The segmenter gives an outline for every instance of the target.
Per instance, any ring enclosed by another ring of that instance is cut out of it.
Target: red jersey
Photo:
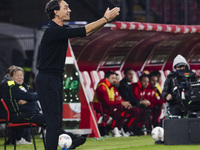
[[[109,110],[110,106],[116,105],[117,104],[121,104],[122,98],[119,94],[118,90],[110,84],[111,83],[106,80],[107,79],[103,79],[98,83],[97,88],[95,92],[95,96],[93,100],[93,102],[101,102],[102,104],[103,109],[105,110]]]
[[[143,88],[140,82],[136,82],[138,83],[134,83],[132,84],[133,94],[137,99],[141,100],[145,100],[145,99],[149,100],[151,104],[150,103],[150,108],[153,108],[155,104],[156,105],[162,105],[163,103],[163,101],[159,99],[157,98],[159,97],[156,97],[154,89],[149,87],[145,88]]]

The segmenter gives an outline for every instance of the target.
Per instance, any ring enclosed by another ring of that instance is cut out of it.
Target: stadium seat
[[[163,70],[158,71],[161,73],[160,81],[159,84],[160,84],[162,89],[163,89],[165,80],[166,80],[166,78],[164,74]]]
[[[109,122],[110,116],[104,113],[103,110],[101,102],[94,102],[96,103],[91,103],[91,104],[96,112],[96,117],[98,126],[100,130],[101,135],[106,135],[108,134],[107,127],[108,123],[107,125],[108,120]]]
[[[200,70],[196,70],[197,75],[200,76]]]
[[[117,73],[119,75],[119,79],[122,80],[123,78],[121,72],[118,70],[116,70],[115,73]]]
[[[139,71],[135,72],[137,71],[134,71],[133,82],[135,83],[139,81],[139,77],[141,74],[141,72]]]
[[[197,10],[198,8],[197,0],[191,0],[187,2],[189,2],[190,11],[191,10]]]
[[[164,74],[166,78],[171,71],[169,70],[166,70],[165,69]]]
[[[99,71],[98,74],[100,80],[104,78],[105,74],[104,71]]]
[[[99,84],[100,79],[98,75],[97,71],[93,70],[94,71],[90,71],[91,79],[93,87],[93,89],[96,89],[98,82]]]
[[[124,77],[124,71],[121,71],[122,80]]]
[[[153,0],[150,1],[150,6],[153,11],[156,12],[157,12],[159,8],[157,4],[158,4],[157,1]]]
[[[200,71],[199,73],[200,70],[199,70],[192,69],[192,71],[198,76],[200,75]]]
[[[85,87],[86,93],[86,95],[91,103],[92,99],[93,101],[94,91],[94,90],[91,86],[91,80],[89,75],[87,71],[85,71],[81,72],[81,73],[83,80],[83,82]]]
[[[196,75],[197,71],[194,69],[192,69],[192,73],[193,71]]]

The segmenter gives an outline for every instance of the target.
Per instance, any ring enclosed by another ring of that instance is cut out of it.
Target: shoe
[[[18,145],[25,145],[32,144],[32,142],[29,142],[27,141],[23,138],[20,139],[22,140],[16,141],[17,146]]]
[[[120,133],[118,128],[116,126],[112,131],[113,136],[116,137],[121,137],[122,135]]]
[[[129,135],[124,132],[123,128],[121,128],[121,135],[125,137],[129,137]]]
[[[72,142],[72,146],[71,144],[70,148],[67,149],[74,149],[79,146],[82,145],[86,142],[86,138],[81,136],[78,137],[76,137]]]
[[[42,130],[44,131],[40,131],[43,132],[44,138],[46,137],[46,129]],[[41,140],[43,138],[42,134],[41,132],[40,136]]]
[[[103,116],[101,116],[98,121],[97,123],[100,124],[103,122]]]
[[[164,141],[158,140],[160,141],[155,141],[155,144],[164,144]]]
[[[132,136],[136,135],[131,131],[128,131],[124,134],[131,136]]]
[[[111,117],[110,116],[106,123],[108,125],[110,125],[112,122],[113,118]]]

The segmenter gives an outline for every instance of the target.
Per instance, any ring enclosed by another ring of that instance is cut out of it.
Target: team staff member
[[[77,28],[73,28],[64,25],[65,20],[70,20],[70,15],[71,11],[68,4],[63,0],[52,0],[47,3],[45,10],[51,21],[49,23],[46,29],[42,38],[39,50],[38,63],[37,67],[39,71],[36,81],[36,86],[37,90],[43,113],[44,113],[47,126],[46,143],[46,150],[57,150],[58,138],[59,134],[63,132],[61,129],[62,119],[62,111],[63,107],[62,105],[63,101],[62,96],[62,92],[63,88],[62,83],[62,74],[64,70],[65,61],[66,55],[66,51],[68,47],[68,38],[77,37],[83,37],[88,36],[94,33],[104,26],[107,22],[112,20],[119,15],[119,8],[114,8],[111,10],[108,8],[102,18],[83,27]],[[84,143],[86,139],[77,140],[73,135],[69,133],[73,141],[72,145],[75,145],[74,148],[79,145]]]
[[[10,75],[11,79],[11,80],[5,82],[3,86],[3,94],[2,96],[5,101],[5,102],[7,105],[10,113],[11,121],[16,122],[30,122],[45,126],[44,116],[43,115],[39,113],[39,108],[36,101],[38,100],[38,97],[36,93],[29,92],[22,86],[24,79],[24,72],[22,68],[20,67],[15,67],[11,73]]]
[[[131,84],[133,80],[133,77],[134,73],[133,69],[129,68],[128,68],[124,70],[124,77],[120,82],[120,86],[119,84],[118,90],[120,94],[123,98],[125,101],[129,101],[132,105],[133,107],[134,105],[137,109],[137,112],[139,112],[139,114],[137,118],[139,118],[139,119],[135,121],[135,119],[133,123],[140,122],[144,122],[145,118],[145,113],[141,107],[141,106],[145,105],[143,106],[149,106],[150,104],[148,100],[140,100],[136,98],[133,94],[133,90]],[[133,130],[134,134],[138,134],[139,136],[140,132],[140,128],[139,130],[136,123],[135,125],[134,123],[132,131],[129,132],[132,132]]]
[[[108,114],[109,115],[113,118],[113,122],[111,126],[113,135],[116,137],[120,137],[121,135],[119,131],[120,129],[121,131],[123,136],[129,136],[125,134],[122,128],[123,124],[124,116],[122,116],[122,112],[124,112],[129,109],[132,109],[132,105],[128,102],[123,100],[122,98],[120,99],[119,100],[119,95],[116,96],[116,92],[118,95],[118,92],[116,88],[114,87],[116,82],[116,74],[112,71],[107,71],[105,74],[105,78],[101,80],[100,81],[97,86],[94,97],[93,102],[101,102],[104,113]]]
[[[159,125],[160,127],[161,123],[160,119],[161,111],[163,108],[164,110],[165,101],[166,100],[162,99],[162,96],[160,90],[158,90],[157,85],[159,81],[158,76],[155,74],[151,72],[149,75],[149,81],[148,90],[148,94],[151,99],[153,99],[153,101],[151,101],[153,105],[153,108],[151,109],[152,119],[152,125],[155,127]]]

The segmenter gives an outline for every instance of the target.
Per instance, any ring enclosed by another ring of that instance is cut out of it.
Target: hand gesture
[[[108,7],[107,9],[104,15],[104,16],[107,20],[109,23],[111,21],[119,15],[120,8],[118,7],[116,7],[110,10]]]

